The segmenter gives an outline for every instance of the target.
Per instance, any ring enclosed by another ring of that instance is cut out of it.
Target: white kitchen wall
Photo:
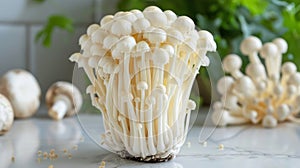
[[[80,35],[84,33],[88,25],[95,22],[98,22],[104,14],[114,13],[116,10],[116,4],[119,0],[47,0],[43,3],[37,3],[31,0],[1,0],[0,5],[0,76],[10,69],[21,68],[31,71],[37,78],[41,85],[43,92],[54,82],[58,80],[64,80],[71,81],[74,64],[68,61],[68,57],[74,52],[78,52],[80,50],[77,42]],[[39,44],[35,43],[35,34],[42,28],[49,15],[61,14],[69,17],[73,19],[75,25],[75,29],[74,33],[69,33],[58,30],[54,31],[52,45],[50,48],[46,48]]]

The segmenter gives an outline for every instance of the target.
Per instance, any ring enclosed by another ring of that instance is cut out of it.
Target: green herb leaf
[[[58,28],[69,32],[73,32],[74,28],[72,20],[64,16],[58,15],[52,15],[54,16],[50,16],[47,23],[43,28],[43,29],[38,32],[35,37],[35,41],[38,42],[39,40],[43,40],[42,41],[43,46],[48,47],[52,46],[51,45],[52,35],[55,29]]]

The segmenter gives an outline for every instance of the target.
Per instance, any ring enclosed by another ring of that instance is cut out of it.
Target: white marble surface
[[[39,115],[27,120],[17,120],[9,133],[0,137],[0,168],[17,168],[22,167],[29,168],[47,168],[50,164],[55,168],[98,168],[102,160],[106,162],[106,168],[127,168],[134,167],[149,168],[153,167],[164,168],[185,168],[202,167],[208,168],[215,167],[246,168],[250,167],[275,168],[298,168],[300,163],[300,126],[293,124],[281,124],[277,129],[267,129],[257,126],[243,126],[223,128],[217,128],[207,142],[206,147],[198,143],[199,134],[202,127],[195,125],[189,133],[187,140],[180,153],[174,160],[166,163],[148,164],[125,160],[120,158],[116,155],[102,149],[87,136],[86,133],[90,134],[93,140],[97,141],[101,133],[97,131],[101,126],[99,116],[83,114],[79,117],[81,124],[79,124],[77,117],[66,119],[60,122],[57,122],[49,119],[40,113]],[[41,162],[37,162],[39,150],[48,152],[52,149],[55,149],[59,159],[53,160],[45,160],[41,157]],[[70,159],[63,151],[64,147],[73,155]],[[219,150],[218,145],[224,144],[224,150]],[[78,145],[78,150],[74,149],[74,145]],[[15,162],[11,160],[12,156],[15,156]],[[85,131],[82,130],[81,126],[85,126]]]

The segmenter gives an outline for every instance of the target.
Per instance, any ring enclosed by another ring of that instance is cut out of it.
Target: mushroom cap
[[[283,121],[287,118],[291,111],[290,110],[289,106],[287,104],[283,104],[279,106],[276,111],[277,115],[279,121]]]
[[[9,131],[13,123],[14,119],[14,115],[12,107],[9,101],[4,95],[0,94],[0,123],[3,125],[0,125],[0,135],[2,135]]]
[[[138,9],[134,9],[130,11],[131,13],[135,15],[137,19],[142,18],[144,17],[143,13],[139,10]]]
[[[287,62],[283,64],[281,70],[282,74],[285,74],[290,75],[296,72],[297,70],[297,68],[295,64],[291,62]]]
[[[114,16],[112,15],[107,15],[103,17],[100,22],[101,27],[107,24],[107,23],[111,23],[113,20]]]
[[[117,36],[121,36],[130,35],[132,31],[132,26],[131,22],[128,21],[123,19],[119,19],[113,23],[111,29],[111,33],[117,35]]]
[[[181,32],[177,30],[173,29],[169,28],[171,29],[168,29],[166,30],[167,34],[167,41],[172,44],[178,44],[183,42],[184,40],[184,38]]]
[[[217,47],[216,42],[215,43],[213,35],[209,32],[205,30],[200,30],[198,33],[198,43],[197,45],[199,49],[210,51],[216,51]]]
[[[90,36],[97,30],[100,28],[100,25],[96,24],[93,24],[89,26],[87,30],[87,35]]]
[[[253,52],[257,52],[261,49],[262,45],[262,43],[260,39],[254,36],[251,36],[243,40],[240,46],[240,48],[241,52],[245,55],[249,55],[253,53]]]
[[[269,43],[265,43],[261,49],[260,52],[261,57],[264,58],[271,57],[273,58],[274,56],[275,58],[278,52],[278,49],[276,45],[272,43],[268,42]]]
[[[55,97],[58,95],[64,95],[68,97],[72,105],[71,107],[72,108],[67,111],[66,116],[71,116],[75,114],[80,110],[82,103],[82,97],[80,91],[72,84],[68,82],[60,81],[51,85],[46,94],[46,103],[48,108],[50,108],[53,106]]]
[[[103,42],[103,41],[108,34],[108,32],[107,32],[102,29],[98,29],[94,31],[91,35],[91,40],[93,43],[97,43],[102,44]],[[82,38],[82,42],[84,40],[87,40],[85,36],[82,36],[83,39]]]
[[[152,60],[154,65],[164,65],[168,63],[169,61],[169,53],[165,50],[161,48],[159,48],[155,50],[152,54]]]
[[[41,90],[37,80],[36,79],[31,73],[25,70],[17,69],[13,70],[11,70],[4,74],[0,80],[0,93],[1,93],[8,98],[13,108],[14,112],[14,116],[17,118],[26,118],[31,116],[36,113],[38,108],[40,104],[40,100]]]
[[[173,22],[172,26],[173,26],[184,34],[189,32],[195,29],[195,25],[192,19],[186,16],[180,16]]]
[[[242,61],[240,57],[238,55],[232,54],[230,54],[226,56],[223,61],[223,65],[224,71],[228,72],[232,72],[240,69],[242,65]]]
[[[137,33],[139,33],[145,30],[149,27],[151,26],[150,23],[147,19],[143,18],[140,18],[138,19],[132,24],[134,32]]]
[[[234,80],[232,77],[228,76],[226,76],[222,77],[218,82],[217,85],[217,89],[219,93],[223,95],[226,94],[227,91],[233,86]]]
[[[143,12],[145,18],[150,22],[152,26],[159,27],[161,28],[166,27],[166,26],[168,22],[167,16],[158,8],[156,6],[155,9],[153,8],[155,10],[146,10],[149,8],[146,8]]]
[[[277,47],[280,53],[282,53],[282,54],[287,52],[288,48],[288,44],[287,43],[284,39],[280,38],[277,38],[273,40],[273,42]]]
[[[300,72],[298,72],[293,74],[289,77],[288,82],[288,84],[294,85],[298,87],[300,86]]]
[[[174,22],[177,18],[177,16],[174,12],[170,10],[168,10],[164,11],[164,12],[167,18],[169,23],[170,23]]]
[[[149,41],[154,44],[160,43],[164,42],[167,38],[167,34],[166,33],[163,29],[155,28],[150,32],[145,33],[147,34],[146,36]]]
[[[273,128],[277,126],[278,122],[276,118],[272,115],[267,115],[263,118],[262,123],[262,125],[267,128]]]

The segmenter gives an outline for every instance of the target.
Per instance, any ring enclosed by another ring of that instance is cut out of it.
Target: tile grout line
[[[32,64],[31,51],[30,36],[31,34],[30,29],[31,25],[29,24],[25,24],[25,45],[26,49],[25,47],[26,63],[26,69],[30,71],[31,72],[35,73],[31,64]]]
[[[96,0],[93,0],[92,3],[92,8],[91,6],[92,10],[92,21],[93,23],[96,19],[96,7],[97,3]]]

